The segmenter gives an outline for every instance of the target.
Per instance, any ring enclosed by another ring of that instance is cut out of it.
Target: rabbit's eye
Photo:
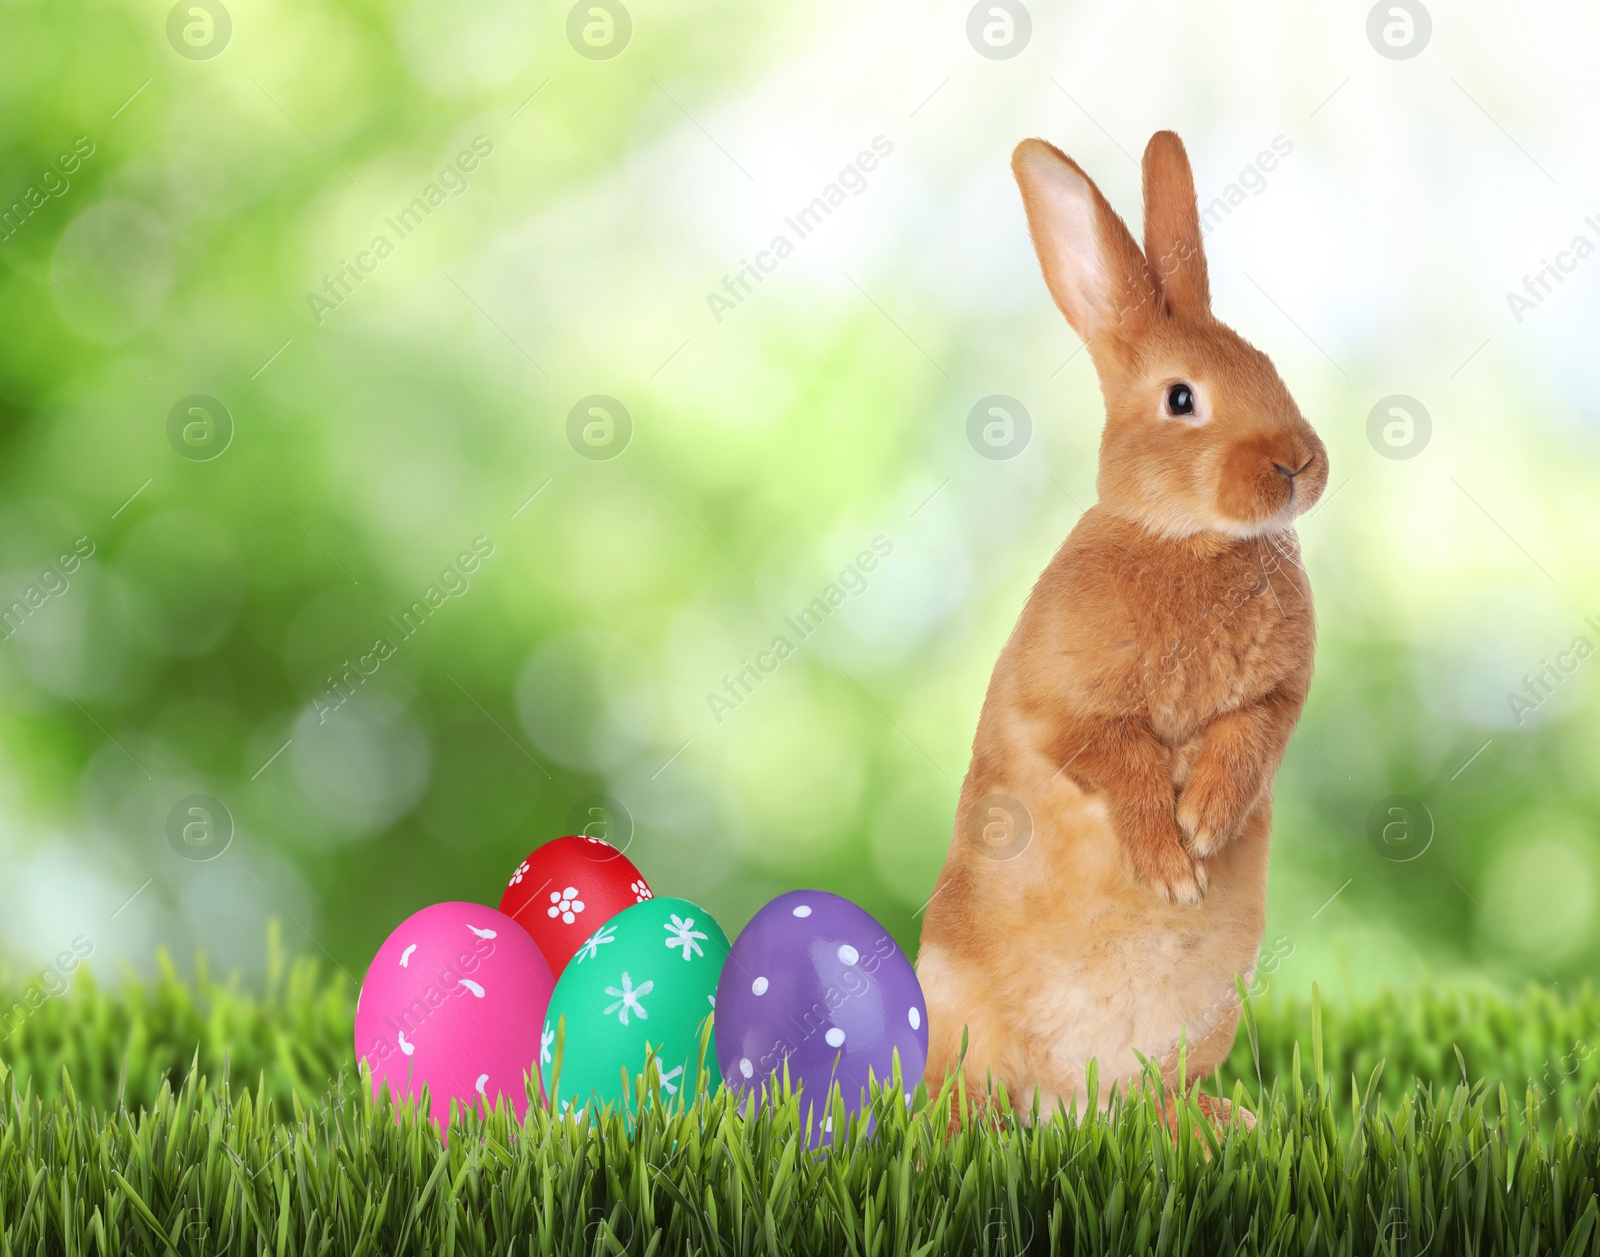
[[[1169,387],[1166,399],[1169,413],[1175,416],[1187,416],[1194,414],[1194,393],[1187,383],[1179,382]]]

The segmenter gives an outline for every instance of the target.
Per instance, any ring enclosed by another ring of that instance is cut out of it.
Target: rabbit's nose
[[[1315,455],[1311,455],[1297,468],[1291,468],[1274,460],[1273,465],[1276,471],[1292,481],[1298,475],[1304,472],[1315,460]]]

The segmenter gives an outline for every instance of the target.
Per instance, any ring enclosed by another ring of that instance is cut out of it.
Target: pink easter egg
[[[358,997],[355,1024],[355,1053],[371,1067],[375,1096],[386,1084],[394,1098],[418,1098],[425,1083],[430,1094],[430,1116],[444,1133],[452,1099],[465,1109],[491,1107],[503,1095],[520,1120],[527,1108],[527,1077],[540,1078],[541,1032],[554,982],[549,965],[527,932],[500,911],[476,903],[444,902],[419,910],[393,931],[379,949],[367,971]]]

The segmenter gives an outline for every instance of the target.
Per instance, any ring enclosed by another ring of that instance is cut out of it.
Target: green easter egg
[[[566,1020],[557,1096],[562,1106],[632,1102],[623,1089],[622,1070],[626,1069],[631,1085],[654,1052],[663,1100],[674,1101],[684,1087],[693,1088],[699,1066],[700,1039],[706,1018],[714,1011],[716,989],[730,946],[726,935],[707,911],[684,899],[652,898],[621,911],[589,936],[560,976],[549,1003],[543,1041],[545,1077],[550,1077],[557,1027]],[[719,1076],[714,1041],[705,1057],[712,1080]]]

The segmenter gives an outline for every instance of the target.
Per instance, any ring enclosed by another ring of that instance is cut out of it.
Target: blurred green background
[[[0,610],[0,950],[21,979],[87,947],[98,972],[151,971],[158,948],[260,975],[269,918],[356,977],[400,918],[441,898],[490,901],[531,846],[602,816],[658,890],[701,901],[732,934],[772,894],[807,884],[847,894],[880,916],[909,951],[940,864],[988,672],[1035,578],[1092,495],[1101,404],[1092,372],[1040,283],[1006,160],[1017,139],[1041,133],[1077,157],[1136,225],[1139,149],[1158,126],[1186,136],[1208,220],[1216,311],[1272,356],[1332,453],[1329,497],[1300,527],[1322,624],[1316,687],[1280,776],[1264,985],[1349,994],[1436,977],[1510,987],[1571,984],[1597,961],[1597,661],[1579,661],[1520,721],[1508,697],[1580,636],[1600,644],[1598,400],[1591,378],[1600,263],[1569,251],[1579,235],[1596,243],[1594,12],[1438,4],[1422,51],[1396,60],[1370,42],[1362,4],[1264,14],[1254,5],[1035,5],[1013,56],[980,50],[965,5],[649,3],[609,7],[431,0],[219,4],[2,2],[0,20]],[[973,405],[996,394],[1026,408],[1030,434],[1000,459],[968,438]],[[796,649],[730,711],[708,700],[782,633]],[[1395,394],[1432,423],[1401,459],[1368,416]],[[833,584],[840,605],[804,642],[784,624]],[[1523,288],[1562,249],[1573,269]],[[840,578],[878,538],[881,561]]]

